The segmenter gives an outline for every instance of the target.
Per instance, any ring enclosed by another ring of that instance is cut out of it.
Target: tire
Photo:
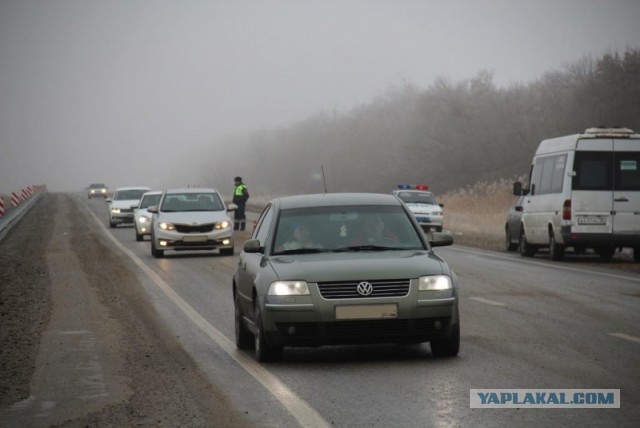
[[[635,246],[637,247],[633,247],[633,252],[634,260],[636,263],[640,263],[640,246]]]
[[[246,327],[242,321],[242,315],[239,303],[237,293],[234,301],[235,309],[234,313],[235,321],[235,339],[237,348],[241,350],[246,350],[251,348],[254,344],[254,337],[246,328]]]
[[[164,250],[161,250],[157,249],[155,242],[155,239],[152,238],[151,245],[151,254],[156,258],[160,258],[164,257]]]
[[[557,244],[553,231],[549,231],[549,246],[550,256],[552,260],[557,261],[562,261],[564,254],[564,246]]]
[[[220,254],[226,256],[233,256],[234,254],[234,248],[221,248],[220,250]]]
[[[140,242],[144,240],[144,239],[143,235],[139,234],[136,231],[136,241]]]
[[[505,228],[506,243],[505,247],[507,251],[512,252],[517,250],[518,248],[518,244],[516,243],[511,242],[510,236],[508,228]]]
[[[255,357],[258,362],[268,362],[281,360],[283,355],[283,346],[278,346],[270,345],[266,340],[262,323],[261,314],[258,301],[254,303],[255,320],[257,331],[254,337],[255,349]]]
[[[460,323],[458,322],[453,328],[452,332],[446,337],[433,340],[430,341],[430,345],[432,354],[437,357],[453,357],[458,355],[460,346]]]
[[[111,229],[112,228],[116,228],[117,225],[115,223],[111,222],[109,224]]]
[[[532,257],[534,256],[536,252],[536,248],[531,246],[527,241],[524,229],[524,227],[521,231],[519,240],[518,249],[521,256],[526,257]]]

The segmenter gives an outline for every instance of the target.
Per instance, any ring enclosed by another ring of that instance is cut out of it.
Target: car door
[[[628,140],[614,140],[614,181],[613,204],[613,232],[615,235],[635,233],[636,235],[640,229],[640,152],[638,147],[640,142],[636,139]]]

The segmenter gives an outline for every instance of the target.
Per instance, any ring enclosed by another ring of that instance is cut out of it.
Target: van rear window
[[[598,190],[602,191],[621,190],[633,190],[640,191],[640,153],[636,152],[617,152],[577,151],[575,156],[574,165],[574,169],[575,175],[572,181],[572,190]]]

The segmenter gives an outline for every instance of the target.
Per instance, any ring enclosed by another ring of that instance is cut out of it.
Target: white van
[[[640,263],[640,136],[628,128],[589,128],[584,133],[545,140],[541,142],[534,156],[529,179],[530,188],[524,190],[521,183],[515,182],[513,191],[515,195],[526,195],[523,202],[522,225],[519,243],[520,255],[532,257],[539,248],[548,247],[552,260],[562,260],[565,248],[572,248],[578,255],[590,247],[603,259],[610,259],[618,248],[633,247],[635,261]]]

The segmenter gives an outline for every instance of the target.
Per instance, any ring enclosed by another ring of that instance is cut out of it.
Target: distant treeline
[[[640,132],[640,50],[629,49],[622,54],[612,52],[597,59],[585,58],[559,71],[549,72],[535,82],[502,88],[494,86],[492,73],[482,72],[470,79],[455,84],[440,78],[425,90],[408,83],[389,89],[386,94],[348,112],[324,112],[283,129],[255,131],[249,136],[224,142],[228,149],[224,158],[212,154],[204,174],[208,182],[227,184],[234,175],[242,175],[254,194],[287,194],[323,192],[326,186],[329,192],[357,191],[388,192],[399,183],[427,183],[438,194],[476,183],[518,177],[528,173],[533,153],[541,139],[581,132],[592,126],[625,126]]]

